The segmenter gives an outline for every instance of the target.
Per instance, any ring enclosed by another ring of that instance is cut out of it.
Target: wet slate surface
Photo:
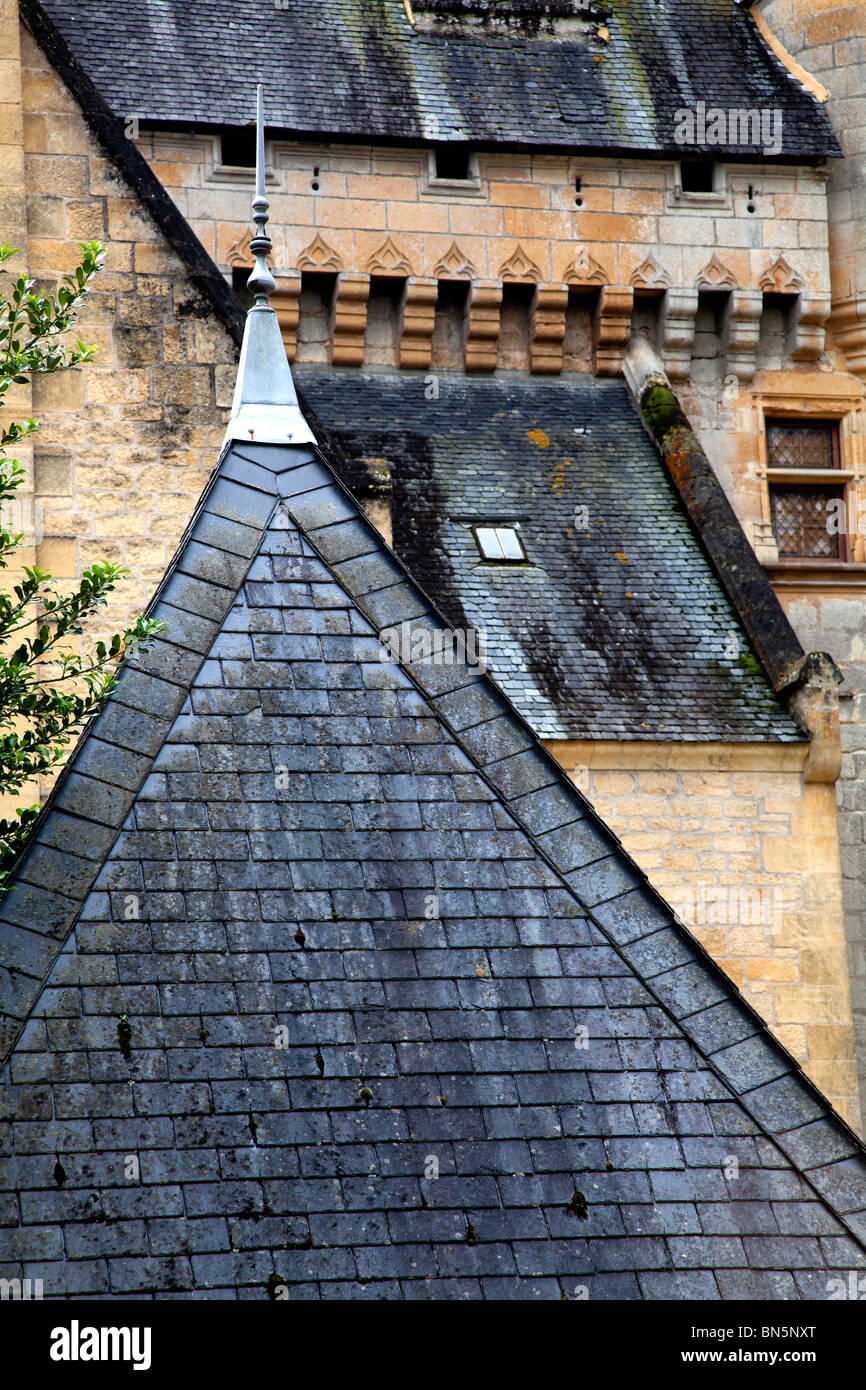
[[[243,125],[250,119],[255,81],[266,85],[269,125],[290,132],[408,140],[466,140],[482,144],[509,143],[647,152],[679,149],[674,136],[676,112],[704,101],[708,107],[778,110],[781,114],[782,158],[812,159],[840,152],[825,113],[765,48],[744,6],[728,0],[662,0],[640,5],[612,0],[608,43],[595,36],[595,25],[581,26],[567,39],[519,28],[457,34],[416,32],[409,27],[401,0],[294,0],[285,9],[269,3],[251,8],[237,0],[43,0],[43,6],[118,117]],[[753,157],[760,150],[723,143],[706,152]],[[226,79],[242,61],[246,84]]]
[[[374,615],[383,595],[434,626],[437,618],[322,463],[303,450],[245,446],[229,454],[193,522],[157,611],[172,627],[125,673],[118,693],[79,750],[0,906],[0,995],[9,1055],[0,1077],[3,1277],[42,1277],[46,1295],[266,1298],[283,1282],[292,1298],[826,1298],[830,1274],[866,1265],[866,1154],[664,904],[495,686],[473,670],[387,660]],[[194,676],[179,661],[190,649],[198,655]]]
[[[635,410],[625,384],[581,377],[549,382],[516,374],[487,380],[439,373],[437,399],[430,400],[423,376],[298,369],[297,383],[335,443],[334,459],[349,485],[358,485],[365,458],[385,458],[391,471],[394,547],[415,577],[454,625],[486,632],[489,670],[540,736],[548,738],[611,738],[749,741],[801,738],[750,652],[748,640],[707,560]],[[489,520],[518,523],[530,564],[522,567],[484,563],[472,535],[472,523]]]

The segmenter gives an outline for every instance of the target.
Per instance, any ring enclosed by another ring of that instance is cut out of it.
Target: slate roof
[[[237,125],[249,123],[249,83],[265,82],[271,127],[296,135],[330,135],[382,140],[434,140],[639,153],[682,152],[674,139],[674,113],[702,101],[721,108],[779,109],[783,115],[782,159],[812,160],[841,153],[825,112],[766,48],[745,8],[728,0],[656,0],[652,5],[610,0],[609,43],[594,36],[595,25],[564,39],[519,30],[424,34],[409,27],[401,0],[295,0],[286,8],[227,0],[43,0],[42,6],[118,118]],[[734,158],[757,153],[740,146],[717,146],[711,152]],[[242,53],[248,84],[225,81]]]
[[[442,621],[319,456],[306,446],[234,445],[225,454],[153,607],[170,630],[124,672],[119,690],[78,748],[0,905],[5,1067],[1,1073],[2,1277],[42,1277],[46,1295],[265,1298],[282,1281],[293,1298],[644,1298],[826,1298],[828,1275],[866,1265],[866,1151],[657,895],[490,679],[464,666],[386,661],[376,633],[397,620],[439,626]]]
[[[750,650],[744,630],[704,553],[623,382],[576,375],[565,382],[513,374],[492,379],[437,373],[439,397],[431,401],[423,375],[298,368],[298,383],[328,430],[334,462],[350,485],[364,487],[364,459],[385,459],[391,473],[394,549],[455,628],[477,628],[487,633],[489,671],[540,737],[707,741],[795,741],[804,738],[779,702]],[[483,562],[472,534],[472,524],[492,520],[518,523],[530,564],[518,567]]]

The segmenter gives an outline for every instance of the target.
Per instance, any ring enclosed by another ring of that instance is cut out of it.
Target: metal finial
[[[262,83],[257,85],[257,143],[256,166],[256,192],[252,202],[253,218],[257,230],[250,242],[250,249],[255,258],[255,266],[247,282],[247,287],[255,296],[254,309],[268,309],[268,297],[275,288],[276,283],[265,259],[272,249],[272,243],[265,229],[268,219],[269,201],[265,194],[265,151]]]

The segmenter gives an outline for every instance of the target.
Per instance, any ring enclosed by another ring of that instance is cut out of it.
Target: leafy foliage
[[[0,591],[0,793],[16,793],[29,781],[57,766],[69,745],[102,706],[116,684],[119,661],[135,650],[143,650],[164,624],[140,617],[124,632],[96,645],[90,656],[76,654],[85,622],[105,606],[118,581],[129,572],[123,567],[102,561],[85,570],[76,589],[63,593],[49,573],[34,567],[20,566],[21,579],[7,592]],[[64,276],[55,296],[34,290],[34,282],[22,275],[15,276],[5,267],[17,251],[8,245],[0,245],[0,407],[13,384],[27,384],[34,375],[54,373],[79,367],[92,359],[95,349],[79,341],[70,349],[64,338],[103,261],[104,251],[98,242],[79,243],[83,258],[73,274]],[[0,568],[8,568],[25,537],[6,529],[7,513],[26,477],[26,469],[7,451],[37,430],[39,423],[29,418],[0,427]],[[40,808],[19,808],[16,817],[0,820],[0,887]]]

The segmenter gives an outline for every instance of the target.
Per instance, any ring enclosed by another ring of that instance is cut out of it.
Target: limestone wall
[[[859,1114],[833,785],[803,783],[803,746],[638,744],[605,742],[567,742],[547,744],[655,885],[837,1108],[856,1126]]]
[[[404,285],[404,367],[429,365],[437,284],[457,280],[472,284],[465,363],[470,370],[508,366],[553,373],[564,369],[563,342],[569,332],[569,292],[593,295],[594,368],[603,373],[619,371],[634,300],[651,305],[666,365],[679,380],[688,376],[700,294],[725,294],[732,368],[744,381],[754,374],[763,279],[778,272],[780,259],[803,288],[803,308],[812,318],[814,347],[799,345],[814,360],[821,348],[830,292],[824,169],[718,164],[714,193],[682,192],[678,162],[480,151],[476,178],[461,183],[435,179],[429,151],[278,141],[268,143],[274,267],[288,355],[321,360],[322,329],[305,320],[318,306],[298,302],[304,276],[332,276],[332,360],[352,364],[373,359],[365,342],[370,282],[391,278]],[[227,275],[248,263],[251,171],[222,166],[219,135],[149,131],[142,127],[136,143],[206,248]],[[497,338],[510,333],[503,303],[511,285],[531,288],[526,354],[497,352]]]
[[[27,271],[41,283],[52,284],[78,262],[78,241],[98,239],[108,245],[105,266],[81,312],[75,334],[99,350],[87,368],[33,382],[33,411],[43,424],[34,445],[33,485],[41,516],[42,536],[36,546],[37,562],[59,576],[72,576],[97,559],[115,560],[131,569],[105,617],[105,630],[124,622],[146,603],[158,583],[218,455],[225,416],[216,405],[215,371],[237,357],[230,336],[200,301],[179,260],[113,166],[104,159],[75,102],[27,31],[22,28],[23,161],[27,187],[26,220],[17,237]]]

